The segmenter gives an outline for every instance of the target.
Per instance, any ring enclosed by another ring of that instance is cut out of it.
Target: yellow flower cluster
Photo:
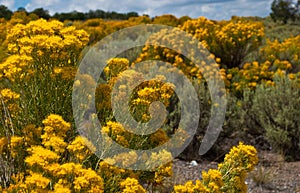
[[[127,20],[120,20],[122,21],[116,20],[109,20],[97,18],[93,19],[89,19],[83,22],[82,21],[74,22],[73,21],[73,25],[77,27],[79,29],[83,29],[89,33],[90,35],[90,40],[89,44],[93,44],[96,43],[106,36],[116,31],[132,26],[138,25],[140,24],[151,23],[151,18],[148,16],[141,16],[137,17],[132,17]],[[130,37],[134,38],[139,34],[137,34],[133,31]]]
[[[300,56],[299,52],[300,40],[300,36],[294,36],[296,37],[291,37],[284,40],[284,41],[280,42],[276,39],[273,41],[267,40],[266,45],[261,48],[260,51],[260,56],[265,62],[266,60],[271,62],[272,68],[276,69],[281,67],[281,65],[286,66],[288,67],[285,69],[288,73],[290,72],[294,73],[299,72],[300,68]]]
[[[14,158],[17,156],[18,156],[19,151],[22,151],[23,146],[24,142],[24,138],[19,136],[12,136],[10,140],[11,152],[11,153]]]
[[[49,22],[43,19],[29,22],[28,24],[17,24],[11,28],[7,35],[6,40],[8,43],[8,50],[11,54],[1,66],[0,70],[1,74],[0,78],[5,77],[13,81],[18,79],[22,79],[26,75],[33,73],[29,70],[38,71],[51,69],[55,66],[60,67],[69,63],[75,64],[77,60],[77,56],[81,50],[86,44],[88,41],[88,34],[82,30],[76,30],[75,27],[64,27],[63,23],[55,20],[49,21]]]
[[[57,162],[59,158],[59,155],[56,153],[52,151],[41,146],[33,146],[27,150],[31,155],[26,158],[25,161],[29,166],[37,166],[43,168],[44,168],[50,164],[51,163]]]
[[[129,63],[128,59],[124,58],[113,58],[109,60],[108,59],[107,64],[104,70],[104,71],[108,79],[112,78],[113,77],[117,77],[118,75],[129,67]]]
[[[155,132],[149,135],[144,135],[146,136],[140,135],[136,135],[124,129],[123,125],[119,123],[111,121],[106,122],[106,126],[102,127],[102,132],[105,132],[112,139],[124,147],[130,148],[133,149],[146,149],[155,147],[158,145],[163,144],[169,139],[166,133],[163,129],[159,129]],[[166,159],[170,158],[167,155]],[[154,156],[153,159],[156,155],[152,155]],[[161,158],[156,158],[159,159]]]
[[[106,161],[101,161],[99,164],[99,173],[103,179],[105,186],[105,191],[108,192],[120,192],[121,190],[120,184],[127,178],[131,178],[138,179],[139,174],[135,171],[122,169],[115,166],[112,164],[115,164],[115,160],[108,158],[104,160]]]
[[[24,73],[23,75],[22,71],[30,62],[32,62],[32,58],[29,56],[22,54],[24,55],[10,55],[0,66],[0,79],[5,77],[12,81],[18,80],[20,77],[21,79],[24,77]],[[33,73],[29,71],[28,73],[30,74]]]
[[[203,184],[200,180],[196,180],[196,182],[194,185],[192,181],[189,181],[187,182],[183,185],[178,185],[174,186],[174,191],[172,192],[177,193],[199,193],[197,192],[202,193],[210,193],[209,189],[203,185]]]
[[[50,180],[42,175],[37,173],[31,173],[30,176],[26,177],[25,184],[25,188],[30,189],[35,192],[39,192],[35,190],[40,189],[45,189],[48,185],[50,182]]]
[[[252,22],[240,20],[238,19],[237,21],[233,20],[222,25],[221,26],[216,32],[216,36],[218,37],[218,41],[226,41],[223,43],[227,44],[230,43],[230,44],[234,45],[245,46],[242,44],[248,43],[249,39],[250,40],[252,44],[258,44],[261,39],[264,35],[264,31],[262,23]]]
[[[161,82],[159,77],[157,77],[157,78],[143,83],[136,87],[136,92],[133,93],[132,96],[131,106],[130,107],[132,111],[137,119],[138,120],[142,120],[142,122],[146,122],[150,120],[151,116],[150,115],[151,112],[146,112],[149,110],[147,109],[151,110],[156,113],[160,113],[155,108],[155,106],[152,106],[154,109],[149,109],[151,102],[152,103],[156,101],[159,101],[163,103],[165,107],[169,106],[170,99],[172,96],[174,92],[174,85],[169,83],[165,83]]]
[[[221,24],[216,28],[215,37],[215,44],[213,44],[214,47],[210,49],[216,56],[221,58],[223,64],[230,68],[233,67],[238,67],[242,63],[244,58],[248,53],[257,49],[261,44],[262,40],[264,36],[264,28],[262,23],[258,22],[249,21],[237,18],[237,19],[233,18],[232,20]]]
[[[166,150],[165,151],[164,149],[160,151],[156,153],[157,152],[152,152],[150,157],[147,159],[146,164],[150,168],[152,168],[153,165],[161,165],[165,163],[167,163],[171,161],[172,161],[173,157],[171,153]],[[159,163],[161,164],[158,164]]]
[[[187,21],[179,28],[191,34],[192,36],[200,41],[198,48],[202,49],[204,45],[213,54],[204,60],[207,61],[199,61],[197,66],[189,61],[181,55],[181,51],[184,50],[186,45],[190,45],[190,42],[185,42],[185,40],[177,40],[176,35],[177,31],[173,30],[171,34],[168,30],[162,30],[156,35],[151,36],[148,41],[152,43],[159,42],[161,46],[167,45],[170,43],[175,45],[179,53],[163,47],[157,46],[151,46],[147,45],[143,48],[141,53],[134,63],[137,63],[146,60],[152,59],[166,61],[183,71],[186,76],[196,78],[200,80],[204,77],[206,79],[210,78],[215,79],[219,76],[221,76],[223,80],[226,80],[226,73],[224,69],[217,73],[218,63],[221,63],[225,65],[229,68],[233,67],[237,67],[242,64],[244,57],[250,52],[257,49],[259,47],[264,36],[264,29],[262,23],[245,20],[241,18],[235,18],[227,22],[221,21],[219,22],[211,21],[203,17],[196,19]],[[187,54],[186,58],[193,60],[195,57],[195,51]],[[215,60],[217,62],[211,62],[211,59]]]
[[[224,183],[222,179],[222,175],[220,171],[212,169],[211,169],[207,171],[209,172],[202,172],[203,184],[211,191],[209,192],[220,193],[223,192],[220,190],[223,185],[224,187]]]
[[[27,143],[28,148],[27,150],[28,156],[24,158],[27,168],[26,173],[22,174],[24,177],[16,181],[9,188],[9,190],[15,191],[17,190],[31,192],[104,192],[103,178],[98,173],[90,168],[85,169],[81,163],[84,159],[92,154],[92,152],[88,147],[95,148],[88,141],[81,137],[76,137],[68,146],[65,140],[67,131],[70,130],[70,123],[64,121],[62,117],[58,115],[52,114],[43,120],[44,127],[43,130],[43,135],[41,136],[42,142],[36,142],[32,143]],[[11,139],[11,148],[19,150],[15,153],[20,153],[21,150],[17,148],[24,143],[23,137],[13,136]],[[34,125],[30,125],[25,129],[29,139],[36,135],[35,131],[28,132],[31,129],[36,129]],[[65,157],[68,149],[72,154],[68,155],[69,159],[67,161]],[[69,160],[75,160],[80,163],[69,162]],[[65,162],[61,163],[62,159]],[[5,141],[2,143],[6,144]]]
[[[113,58],[108,61],[108,64],[104,71],[108,79],[106,84],[99,85],[96,91],[97,107],[104,108],[104,111],[101,109],[97,109],[103,113],[109,114],[109,112],[104,112],[110,109],[110,95],[113,95],[113,100],[122,103],[127,103],[129,102],[130,110],[135,119],[142,122],[147,122],[151,118],[149,112],[147,112],[152,102],[158,101],[162,102],[165,106],[169,106],[169,101],[172,96],[174,92],[174,85],[167,83],[163,83],[166,77],[159,75],[148,81],[144,81],[143,74],[140,72],[136,71],[134,65],[132,70],[127,70],[129,63],[128,59],[120,58]],[[107,91],[111,91],[114,85],[117,89],[117,93],[110,93]],[[147,65],[145,65],[142,70],[146,71],[149,70]],[[130,101],[126,101],[125,95],[127,96],[130,95]],[[134,84],[135,86],[132,94],[130,89]],[[138,82],[143,82],[139,85],[135,85]],[[123,72],[125,70],[127,71]]]
[[[139,56],[134,62],[134,64],[147,60],[159,60],[167,62],[171,64],[175,67],[180,69],[187,77],[201,79],[202,77],[200,69],[193,63],[186,59],[195,60],[198,53],[194,50],[190,52],[186,56],[182,56],[183,52],[186,51],[186,46],[189,45],[197,46],[201,51],[205,52],[203,45],[199,42],[190,42],[188,38],[184,38],[178,41],[178,37],[182,37],[182,32],[176,28],[169,30],[162,30],[150,36],[147,41],[152,44],[158,44],[161,46],[155,46],[145,45],[142,52]],[[209,63],[205,63],[205,61],[197,61],[199,66],[203,67],[212,65],[214,64]],[[170,49],[165,46],[170,44],[176,47],[176,51]],[[168,68],[164,69],[161,66],[161,70],[164,70],[172,72],[175,68]],[[203,59],[206,60],[206,58]]]
[[[273,80],[275,76],[285,76],[287,71],[293,67],[288,61],[283,61],[275,60],[272,65],[271,61],[266,61],[262,63],[255,61],[249,63],[245,63],[241,69],[237,68],[232,68],[227,70],[227,73],[225,81],[226,87],[227,89],[236,94],[241,94],[245,88],[255,89],[257,85],[261,84],[261,83],[265,84],[269,86],[273,86],[275,84]],[[291,72],[289,75],[290,79],[295,79],[299,77],[300,73],[295,74]]]
[[[170,178],[173,175],[172,164],[170,163],[163,165],[158,168],[155,172],[155,176],[154,178],[155,184],[160,185],[164,183],[162,182],[164,182],[166,178]]]
[[[247,87],[251,88],[255,88],[257,84],[261,83],[262,82],[268,82],[268,84],[270,84],[274,75],[274,72],[269,70],[270,66],[270,62],[266,62],[261,64],[255,61],[251,63],[245,63],[242,69],[234,68],[228,70],[227,75],[227,79],[228,81],[226,85],[233,93],[240,92],[245,88]]]
[[[244,57],[250,52],[257,49],[260,45],[264,36],[264,29],[263,24],[259,22],[255,22],[241,18],[237,17],[233,17],[230,21],[218,21],[220,22],[211,21],[203,17],[185,22],[181,29],[191,34],[201,42],[209,51],[213,53],[216,57],[221,59],[222,64],[225,64],[228,68],[234,67],[238,67],[242,62]]]
[[[66,133],[70,128],[70,123],[65,122],[62,118],[62,117],[57,115],[51,114],[42,122],[45,126],[44,130],[44,134],[41,136],[42,142],[43,145],[49,149],[50,149],[57,153],[64,153],[66,146],[67,148],[67,144],[64,140],[65,135],[66,137]]]
[[[74,154],[74,155],[78,160],[80,164],[83,160],[96,151],[96,150],[92,143],[87,140],[86,138],[79,136],[78,136],[68,145],[67,149]]]
[[[53,51],[55,52],[60,51],[64,51],[65,47],[75,46],[80,48],[86,44],[88,40],[88,34],[82,30],[76,30],[75,27],[64,27],[63,23],[55,20],[49,21],[49,22],[43,19],[40,19],[35,21],[30,22],[26,25],[18,24],[13,27],[10,31],[7,36],[7,40],[10,42],[9,47],[9,51],[16,53],[28,55],[34,54],[33,53],[37,47],[42,52],[38,52],[41,56],[46,52]]]
[[[146,191],[139,183],[137,179],[133,178],[127,178],[122,182],[121,183],[122,193],[146,193]]]
[[[205,47],[209,49],[211,45],[213,38],[213,32],[215,29],[216,22],[208,19],[202,16],[197,19],[189,20],[184,23],[180,28],[190,34],[194,34],[192,35],[199,40]]]
[[[45,127],[44,129],[46,133],[52,134],[57,136],[62,137],[66,136],[66,132],[70,129],[71,126],[70,123],[67,122],[63,120],[63,119],[60,115],[52,114],[47,117],[47,118],[43,120],[43,123]]]
[[[20,94],[19,94],[15,92],[10,89],[7,88],[5,89],[0,90],[0,100],[2,101],[9,112],[11,116],[12,117],[13,117],[17,116],[19,108],[18,104],[17,106],[18,101],[20,98]]]
[[[232,148],[228,154],[226,155],[223,163],[219,164],[218,169],[221,173],[222,175],[222,179],[224,183],[224,186],[222,187],[222,191],[227,192],[227,191],[234,192],[247,192],[247,186],[245,182],[247,176],[247,172],[249,172],[253,170],[255,165],[258,163],[257,151],[256,150],[253,146],[247,145],[243,145],[245,144],[241,143],[237,146]]]
[[[41,127],[36,128],[36,126],[32,124],[30,124],[26,126],[22,129],[22,133],[24,137],[25,144],[26,146],[37,145],[41,142],[40,141],[42,129]]]
[[[45,125],[44,129],[44,133],[41,137],[42,141],[42,144],[46,147],[52,150],[57,153],[64,153],[66,146],[67,148],[67,144],[68,143],[64,142],[64,136],[65,138],[67,132],[70,128],[70,123],[65,122],[61,116],[53,114],[50,114],[43,122],[44,126]]]

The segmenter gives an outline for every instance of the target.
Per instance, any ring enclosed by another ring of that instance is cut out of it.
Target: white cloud
[[[60,6],[61,3],[60,0],[32,0],[28,2],[26,6],[25,5],[26,10],[31,11],[37,8],[41,8],[41,7],[45,9],[49,9],[50,12],[50,9],[55,9]],[[54,12],[56,12],[55,10]]]
[[[230,19],[231,15],[248,16],[250,15],[255,16],[266,16],[269,14],[272,0],[162,0],[149,0],[145,1],[127,0],[116,0],[112,1],[106,0],[95,0],[91,1],[87,0],[31,0],[26,6],[25,8],[30,11],[36,8],[42,7],[50,11],[50,15],[56,12],[68,12],[76,10],[83,12],[87,12],[90,10],[100,9],[106,11],[127,12],[134,11],[140,14],[148,14],[153,17],[158,15],[167,14],[172,14],[178,17],[186,15],[195,18],[202,16],[208,17],[210,19],[214,19],[218,20],[225,19]],[[2,0],[2,2],[13,2],[10,0]]]
[[[10,9],[10,10],[14,9],[14,4],[15,4],[14,0],[0,0],[0,4],[3,5],[4,5]]]

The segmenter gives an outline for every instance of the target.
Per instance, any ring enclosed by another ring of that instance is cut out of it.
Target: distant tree
[[[300,0],[298,0],[296,6],[297,11],[296,15],[297,13],[297,18],[295,19],[299,20],[300,18]]]
[[[272,19],[276,22],[277,21],[281,21],[285,24],[290,20],[295,21],[297,16],[299,1],[298,2],[297,4],[295,3],[291,0],[275,0],[272,2],[271,9],[272,11],[270,15]]]
[[[33,13],[37,15],[38,17],[39,15],[39,18],[49,19],[51,17],[48,10],[44,10],[43,8],[38,8],[29,13]]]
[[[23,7],[19,7],[17,10],[17,12],[23,12],[27,13],[27,10]]]
[[[2,5],[0,5],[0,18],[6,18],[4,19],[9,20],[11,17],[13,13],[11,10],[9,10],[6,6]]]
[[[101,10],[96,10],[95,12],[94,10],[95,17],[93,18],[101,18],[106,19],[107,15],[107,13],[105,11]]]
[[[138,13],[134,12],[122,13],[118,13],[114,11],[110,12],[106,12],[98,9],[94,11],[93,10],[89,10],[89,12],[85,13],[75,11],[66,13],[55,13],[53,16],[53,18],[55,18],[61,21],[70,20],[70,21],[79,20],[84,20],[98,18],[107,19],[122,20],[126,20],[130,18],[131,17],[137,17],[139,16]]]
[[[128,12],[127,14],[127,18],[134,17],[138,17],[139,16],[138,13],[134,12]]]
[[[82,12],[75,11],[71,12],[71,18],[72,16],[71,20],[85,20],[86,18],[85,19],[85,14]]]
[[[53,16],[53,18],[55,18],[61,21],[69,20],[71,21],[80,20],[84,20],[86,19],[86,15],[84,13],[75,11],[71,11],[73,12],[63,13],[55,13]]]

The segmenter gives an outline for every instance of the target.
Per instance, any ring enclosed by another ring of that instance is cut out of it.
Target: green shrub
[[[285,77],[275,77],[274,79],[275,85],[270,87],[263,85],[258,86],[253,96],[253,100],[252,111],[256,113],[256,119],[259,123],[266,131],[265,136],[268,141],[271,145],[274,150],[279,152],[286,156],[284,158],[291,160],[300,159],[299,150],[300,152],[300,118],[299,120],[300,113],[299,109],[300,99],[300,88],[298,82]]]

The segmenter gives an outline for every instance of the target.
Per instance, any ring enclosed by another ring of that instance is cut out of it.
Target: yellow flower
[[[129,65],[129,60],[125,58],[113,58],[107,61],[107,66],[105,68],[104,72],[105,72],[107,77],[117,77],[119,73],[120,73],[127,69]]]
[[[296,79],[296,75],[294,74],[289,74],[288,76],[291,80],[295,80]]]
[[[46,133],[44,133],[41,137],[43,141],[42,142],[43,145],[49,149],[53,148],[54,152],[58,153],[62,153],[64,152],[67,145],[66,141],[65,143],[64,141],[61,137],[53,136],[50,135],[50,136]]]
[[[151,156],[150,157],[146,162],[146,166],[147,164],[151,169],[151,166],[160,164],[158,165],[160,166],[167,163],[171,161],[172,159],[173,158],[171,153],[166,150],[161,150],[160,152],[156,153],[157,152],[152,152]]]
[[[120,185],[122,189],[122,193],[146,193],[146,191],[139,183],[137,179],[133,178],[126,178]]]
[[[21,145],[24,144],[24,138],[22,137],[16,136],[12,136],[10,140],[10,144],[12,149],[11,150],[12,156],[15,157],[20,153],[18,152],[22,150],[19,148],[22,148]]]
[[[71,193],[71,191],[68,187],[64,187],[64,186],[58,183],[57,182],[54,186],[54,193]]]
[[[89,168],[90,169],[81,169],[76,172],[78,172],[77,176],[78,175],[75,179],[73,183],[74,185],[74,189],[77,191],[82,192],[80,191],[91,192],[97,192],[101,193],[104,192],[103,180],[96,172]]]
[[[183,185],[178,185],[174,186],[174,190],[173,193],[193,193],[197,192],[206,193],[210,193],[210,190],[203,185],[201,181],[197,180],[196,179],[196,184],[194,185],[192,181],[188,181]]]
[[[207,186],[208,190],[209,188],[211,192],[219,193],[223,192],[221,190],[221,188],[224,184],[224,182],[222,180],[222,175],[220,171],[212,169],[211,169],[206,173],[207,172],[202,172],[203,184]]]
[[[154,179],[156,184],[162,184],[165,179],[172,176],[173,173],[172,168],[172,164],[170,163],[167,164],[162,166],[158,168],[155,172],[155,174]]]
[[[59,158],[59,156],[54,152],[50,150],[44,148],[40,146],[33,146],[27,150],[29,151],[27,152],[31,153],[31,156],[26,157],[25,161],[29,166],[33,166],[35,165],[39,166],[43,168],[49,164],[53,162],[56,162]]]
[[[35,189],[37,190],[41,189],[45,189],[48,185],[50,182],[50,180],[49,179],[45,177],[40,174],[36,173],[31,173],[31,175],[26,177],[25,184],[26,187],[29,188]]]
[[[115,155],[113,159],[115,160],[115,162],[120,164],[124,167],[128,167],[136,163],[138,157],[136,152],[135,151],[131,151],[127,153],[121,153],[117,155]]]
[[[67,149],[75,155],[80,162],[82,161],[94,152],[96,151],[94,145],[85,138],[81,136],[77,136],[71,143],[71,144],[68,145]]]
[[[247,191],[247,187],[245,183],[246,175],[246,173],[251,171],[255,168],[254,167],[258,162],[257,152],[255,148],[252,146],[248,145],[244,145],[244,144],[240,142],[238,146],[231,148],[230,152],[225,156],[224,163],[220,164],[219,163],[218,169],[221,173],[223,177],[222,177],[224,184],[223,188],[222,186],[222,191],[225,191],[232,190],[244,193],[248,192]]]
[[[71,126],[70,123],[65,122],[61,116],[59,115],[52,114],[47,117],[47,118],[43,120],[43,124],[45,125],[45,132],[49,133],[55,133],[55,135],[62,137],[64,137],[65,136],[67,131],[69,130]]]

